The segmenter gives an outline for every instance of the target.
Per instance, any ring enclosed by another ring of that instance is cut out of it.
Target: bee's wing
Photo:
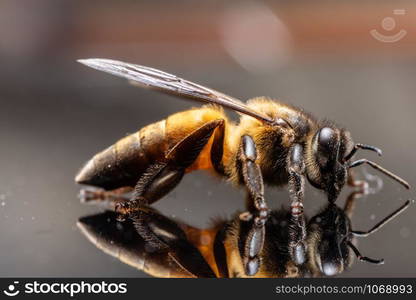
[[[156,277],[178,277],[182,278],[203,277],[216,277],[198,250],[188,242],[183,241],[177,245],[172,245],[169,251],[159,252],[149,252],[145,242],[137,232],[132,222],[129,219],[121,223],[116,220],[116,213],[107,210],[107,212],[80,218],[77,224],[83,234],[98,248],[125,263]],[[170,220],[159,215],[162,221],[162,225],[171,226]]]
[[[251,116],[263,122],[272,124],[275,122],[270,118],[253,110],[239,100],[219,92],[195,83],[186,80],[171,74],[155,69],[139,65],[132,64],[114,60],[106,59],[93,58],[91,59],[82,59],[77,61],[92,68],[125,78],[135,84],[140,83],[138,84],[187,97],[203,102],[213,103],[233,110],[237,112]]]

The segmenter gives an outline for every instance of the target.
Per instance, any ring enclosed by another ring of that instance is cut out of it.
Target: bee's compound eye
[[[323,127],[317,132],[314,144],[314,148],[316,152],[318,164],[322,167],[326,167],[330,158],[334,151],[334,147],[336,143],[336,133],[333,128],[327,127]]]
[[[330,145],[331,143],[334,139],[335,133],[333,129],[328,127],[325,127],[320,130],[318,138],[318,143],[321,148],[326,149],[330,148]]]

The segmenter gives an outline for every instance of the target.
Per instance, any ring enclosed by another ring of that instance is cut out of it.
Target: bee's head
[[[324,122],[314,134],[310,136],[307,147],[306,156],[306,160],[307,176],[312,185],[325,191],[330,202],[334,202],[337,198],[342,188],[347,181],[348,173],[348,169],[361,165],[365,163],[393,179],[409,189],[410,185],[406,181],[372,161],[365,159],[360,159],[352,162],[350,161],[358,149],[362,149],[374,151],[381,157],[382,151],[373,146],[362,144],[354,144],[350,134],[347,130],[338,128],[326,122]]]
[[[308,226],[309,233],[308,236],[308,259],[311,269],[320,274],[327,276],[332,276],[342,273],[345,269],[351,265],[352,261],[351,249],[348,245],[352,238],[350,220],[345,214],[344,211],[333,204],[329,204],[325,210],[311,219]]]
[[[331,125],[322,125],[311,138],[309,146],[309,156],[307,160],[307,170],[308,178],[312,185],[324,190],[327,193],[329,202],[334,202],[338,196],[347,179],[348,170],[348,166],[346,163],[346,157],[353,150],[354,145],[349,132]]]

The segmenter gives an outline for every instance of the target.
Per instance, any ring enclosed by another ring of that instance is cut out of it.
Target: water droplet
[[[376,216],[373,214],[370,215],[370,220],[375,220]]]
[[[33,215],[31,218],[31,220],[35,220],[36,219]]]
[[[6,203],[5,201],[2,201],[0,205],[3,207],[7,204]]]

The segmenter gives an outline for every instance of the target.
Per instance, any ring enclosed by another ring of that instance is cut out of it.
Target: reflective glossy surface
[[[351,130],[354,141],[379,146],[384,152],[380,159],[375,152],[359,152],[358,158],[366,157],[380,163],[415,185],[416,147],[415,130],[416,60],[409,27],[409,39],[397,44],[384,44],[374,40],[368,33],[373,24],[361,23],[353,17],[358,11],[363,18],[365,10],[375,21],[388,10],[376,11],[377,5],[352,10],[336,9],[328,15],[315,12],[321,22],[331,22],[335,10],[342,21],[344,11],[351,12],[339,33],[326,23],[318,27],[326,32],[316,32],[304,42],[300,34],[292,59],[266,73],[252,73],[224,55],[222,45],[205,43],[211,34],[184,36],[191,20],[176,15],[173,35],[166,35],[166,23],[159,31],[159,40],[152,42],[151,33],[139,30],[155,23],[137,15],[160,16],[158,8],[148,6],[145,11],[135,6],[127,18],[128,9],[120,10],[126,18],[117,18],[111,25],[113,40],[109,40],[108,27],[103,25],[114,10],[94,7],[87,9],[59,1],[43,1],[38,10],[25,7],[19,10],[15,1],[2,1],[0,11],[14,20],[40,21],[22,27],[2,26],[0,91],[0,276],[148,276],[103,253],[85,239],[76,226],[79,217],[97,213],[99,209],[80,204],[76,196],[80,187],[75,185],[74,177],[79,167],[95,153],[112,144],[121,137],[157,120],[194,105],[168,96],[130,86],[124,81],[86,68],[75,62],[78,58],[95,56],[110,57],[156,67],[190,79],[244,100],[257,96],[275,97],[304,108],[319,117],[332,119]],[[213,216],[230,217],[236,210],[244,208],[244,193],[202,172],[186,176],[176,190],[154,205],[166,215],[196,227],[208,227]],[[385,259],[385,265],[377,266],[356,262],[343,276],[395,276],[416,276],[416,227],[415,208],[411,208],[375,234],[360,242],[359,250],[370,257]],[[381,174],[376,174],[385,181],[382,190],[358,201],[352,221],[356,230],[366,230],[408,198],[414,198],[414,191],[407,191]],[[308,184],[304,208],[309,216],[315,215],[328,201]],[[271,208],[288,207],[286,190],[266,188],[266,199]],[[316,28],[319,24],[304,25],[286,23],[294,34],[303,28]],[[304,19],[286,13],[291,10],[281,10],[287,21],[299,22]],[[337,202],[341,207],[349,191],[345,189]],[[376,188],[379,179],[370,177],[370,188]],[[148,23],[144,26],[130,26],[138,20]],[[28,26],[32,29],[29,36],[22,36]],[[185,4],[180,4],[177,11],[185,11]],[[216,7],[209,10],[212,15],[217,11]],[[203,13],[202,9],[192,8],[196,12]],[[101,20],[102,24],[87,20]]]
[[[247,237],[247,228],[253,220],[242,216],[240,212],[236,212],[232,218],[220,219],[207,228],[196,228],[182,221],[175,221],[150,208],[142,208],[140,211],[149,229],[145,236],[151,237],[151,243],[147,242],[149,238],[140,235],[135,228],[133,219],[126,217],[120,223],[118,216],[114,212],[114,199],[100,199],[95,202],[108,208],[107,212],[80,218],[77,224],[82,233],[98,248],[125,263],[156,277],[181,277],[185,278],[194,277],[200,278],[213,277],[243,277],[252,276],[264,278],[277,277],[309,277],[340,276],[352,268],[355,256],[359,263],[378,265],[384,264],[384,259],[372,259],[361,254],[357,247],[357,237],[369,237],[410,207],[410,201],[406,201],[403,205],[385,217],[370,229],[365,231],[355,231],[351,222],[357,202],[362,196],[362,192],[352,192],[348,197],[343,208],[330,203],[325,208],[310,219],[306,218],[307,224],[306,228],[307,234],[302,253],[305,259],[291,259],[289,247],[289,228],[295,226],[288,211],[283,208],[272,211],[265,227],[265,246],[259,254],[260,267],[256,266],[254,271],[252,264],[248,264],[246,272],[243,263],[244,242]],[[164,248],[151,247],[156,239]]]

